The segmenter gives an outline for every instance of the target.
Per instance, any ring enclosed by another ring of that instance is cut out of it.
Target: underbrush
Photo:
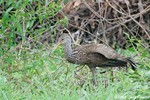
[[[102,69],[98,68],[98,77],[99,85],[95,87],[92,84],[91,80],[92,76],[90,71],[87,66],[83,67],[77,74],[79,74],[80,78],[77,78],[75,73],[77,65],[68,63],[64,58],[62,48],[58,48],[51,57],[48,56],[50,48],[48,49],[38,49],[28,50],[24,48],[17,50],[13,50],[13,49],[9,52],[5,53],[0,59],[0,63],[1,67],[0,72],[0,100],[6,99],[4,100],[15,99],[30,99],[35,100],[33,99],[60,100],[78,100],[76,99],[83,100],[107,100],[133,99],[137,98],[147,100],[150,98],[150,73],[148,69],[147,64],[149,66],[148,58],[142,58],[148,60],[146,64],[141,61],[141,65],[138,65],[139,69],[138,70],[138,74],[134,73],[129,67],[128,72],[121,70],[117,71],[113,77],[112,76],[110,70],[103,74],[99,74]],[[132,52],[127,50],[123,53],[126,54]],[[112,78],[114,79],[112,82]]]

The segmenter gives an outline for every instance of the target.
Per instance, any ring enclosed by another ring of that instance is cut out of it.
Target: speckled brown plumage
[[[127,66],[127,62],[128,63],[133,67],[131,68],[135,70],[136,65],[130,60],[118,54],[115,50],[108,46],[103,44],[90,44],[79,46],[74,49],[72,49],[71,44],[71,38],[68,34],[64,34],[59,38],[59,42],[63,42],[62,43],[64,46],[65,57],[69,62],[77,64],[86,65],[91,69],[93,76],[93,83],[96,84],[97,84],[95,76],[96,71],[96,67],[116,67]]]

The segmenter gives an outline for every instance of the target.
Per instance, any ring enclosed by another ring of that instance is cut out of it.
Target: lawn
[[[45,48],[35,49],[30,50],[26,48],[21,48],[19,49],[13,48],[3,55],[0,59],[0,63],[1,67],[0,72],[0,100],[16,100],[23,99],[36,100],[34,99],[41,100],[78,100],[120,100],[124,99],[126,100],[133,99],[146,100],[150,99],[150,72],[148,69],[144,69],[144,66],[149,63],[138,65],[139,68],[138,71],[139,74],[137,74],[129,68],[127,72],[123,70],[116,71],[114,77],[111,74],[110,68],[106,69],[102,69],[98,68],[98,75],[97,79],[99,82],[99,86],[93,86],[91,79],[92,78],[91,73],[87,66],[83,67],[80,71],[77,72],[78,75],[74,72],[77,70],[77,66],[79,68],[82,66],[77,65],[69,63],[64,59],[62,46],[60,47],[49,57],[48,55],[53,46]],[[127,50],[122,54],[126,54],[130,55],[131,49],[130,52]],[[107,72],[103,74],[100,74],[101,70],[106,70]],[[137,61],[138,59],[140,57],[137,57]],[[80,76],[78,78],[75,76]],[[120,52],[122,51],[117,51]],[[112,80],[113,77],[113,81]]]

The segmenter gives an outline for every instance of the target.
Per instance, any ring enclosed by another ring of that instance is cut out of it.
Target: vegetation
[[[133,72],[130,68],[128,72],[125,72],[122,70],[117,71],[114,77],[114,81],[112,83],[112,77],[109,71],[107,73],[98,75],[99,86],[96,87],[91,84],[91,73],[86,66],[77,73],[83,78],[81,79],[76,78],[74,72],[77,65],[68,63],[64,58],[62,46],[55,51],[51,57],[48,56],[50,51],[53,47],[54,42],[54,38],[53,38],[56,34],[55,27],[61,24],[65,25],[67,23],[66,19],[59,19],[53,18],[57,12],[61,9],[61,2],[57,2],[57,0],[52,0],[55,2],[46,2],[42,0],[1,0],[0,3],[0,42],[0,100],[8,100],[29,99],[33,100],[37,99],[39,100],[44,99],[49,100],[78,100],[108,100],[133,99],[146,100],[150,99],[150,57],[150,53],[142,46],[142,42],[138,39],[136,43],[137,48],[132,47],[125,50],[118,49],[118,52],[126,56],[131,56],[138,55],[135,60],[140,63],[138,66],[138,74]],[[45,38],[45,34],[49,36],[50,41],[47,42],[41,42],[41,38]],[[133,44],[135,39],[136,38],[128,37],[130,42]],[[98,68],[98,72],[102,72],[100,68]],[[53,31],[53,33],[48,31]],[[47,44],[49,42],[52,44]]]

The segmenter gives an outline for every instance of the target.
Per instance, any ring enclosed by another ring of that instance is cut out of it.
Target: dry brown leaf
[[[80,5],[81,4],[81,0],[75,0],[73,7],[74,8]]]
[[[64,12],[67,14],[70,13],[70,12],[73,8],[73,4],[75,3],[71,1],[67,3],[64,8]]]

